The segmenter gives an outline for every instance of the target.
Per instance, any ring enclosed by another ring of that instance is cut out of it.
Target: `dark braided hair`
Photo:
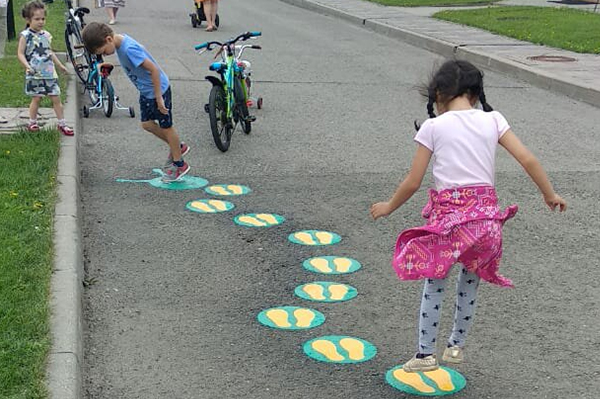
[[[434,73],[428,85],[421,90],[421,94],[427,98],[427,112],[430,118],[436,117],[434,110],[434,105],[437,101],[442,104],[445,104],[456,98],[466,94],[471,98],[477,98],[481,104],[484,111],[489,112],[494,109],[487,102],[483,87],[483,73],[470,62],[462,60],[448,60]],[[419,129],[419,125],[415,120],[415,129]]]

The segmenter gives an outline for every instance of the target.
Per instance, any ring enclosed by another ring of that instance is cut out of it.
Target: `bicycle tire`
[[[238,110],[241,126],[244,133],[249,134],[251,131],[251,123],[249,119],[249,113],[246,100],[242,84],[241,79],[242,78],[236,77],[234,81],[234,91],[235,105]]]
[[[102,100],[104,113],[106,117],[110,117],[112,114],[114,106],[114,89],[111,82],[107,77],[102,80],[102,94],[103,98]]]
[[[75,49],[74,46],[79,45],[84,45],[78,28],[74,28],[72,24],[69,24],[65,29],[65,41],[68,57],[78,77],[83,84],[86,83],[89,73],[89,62],[86,50],[84,49]]]
[[[227,116],[227,109],[225,97],[225,93],[222,86],[213,86],[210,92],[209,99],[208,108],[211,130],[215,143],[218,149],[223,152],[226,152],[230,146],[232,133],[232,125]]]

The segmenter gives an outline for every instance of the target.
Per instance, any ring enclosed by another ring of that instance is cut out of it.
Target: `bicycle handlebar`
[[[224,42],[220,42],[216,41],[205,42],[195,46],[195,50],[200,50],[205,48],[209,51],[212,50],[211,45],[225,46],[226,45],[232,44],[240,40],[247,40],[252,37],[257,37],[262,35],[262,33],[256,31],[254,32],[246,32],[241,34],[237,37],[228,41]]]

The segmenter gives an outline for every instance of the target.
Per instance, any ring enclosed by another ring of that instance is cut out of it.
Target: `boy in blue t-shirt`
[[[172,117],[171,91],[168,77],[158,65],[154,59],[142,45],[127,35],[115,34],[109,26],[103,23],[91,22],[83,30],[83,41],[87,49],[91,52],[98,55],[111,55],[116,52],[121,65],[129,78],[139,91],[142,127],[168,144],[170,148],[169,157],[164,172],[163,181],[168,182],[178,181],[191,169],[182,157],[189,152],[189,146],[181,142],[173,126]]]

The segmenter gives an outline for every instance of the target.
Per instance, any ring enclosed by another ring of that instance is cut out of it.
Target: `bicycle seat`
[[[103,78],[105,78],[109,76],[114,67],[113,65],[102,65],[100,68],[100,72]]]
[[[80,17],[85,14],[89,14],[90,12],[89,8],[85,7],[79,7],[74,10],[75,15],[79,16]]]

